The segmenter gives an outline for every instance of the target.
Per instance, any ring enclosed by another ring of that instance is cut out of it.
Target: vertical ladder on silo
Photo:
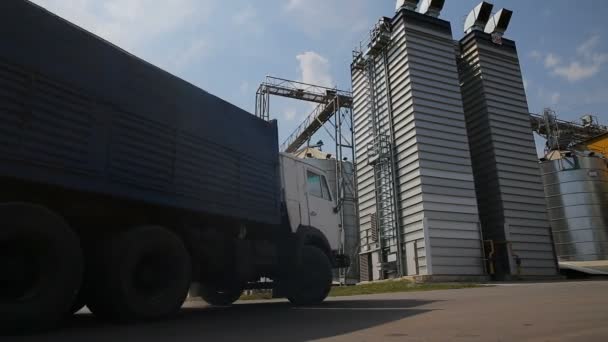
[[[382,117],[377,105],[376,64],[379,56],[383,56],[390,41],[390,29],[385,21],[381,21],[375,26],[370,35],[370,41],[365,52],[361,52],[356,58],[355,63],[366,75],[367,81],[365,87],[368,98],[366,110],[369,116],[369,131],[374,138],[368,147],[368,161],[373,168],[375,189],[376,211],[375,217],[379,243],[383,273],[397,271],[399,274],[400,266],[399,249],[398,240],[396,204],[393,171],[394,162],[393,157],[392,144],[389,132],[386,113]],[[384,91],[388,91],[386,86]]]

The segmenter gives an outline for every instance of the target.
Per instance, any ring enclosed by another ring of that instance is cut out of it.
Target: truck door
[[[327,180],[323,173],[311,168],[306,168],[306,186],[307,188],[306,195],[308,207],[308,214],[311,226],[320,230],[324,233],[333,249],[337,249],[339,245],[339,220],[338,215],[333,211],[336,206],[328,185]]]

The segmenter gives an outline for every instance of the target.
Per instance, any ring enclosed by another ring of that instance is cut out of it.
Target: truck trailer
[[[130,322],[163,318],[179,311],[189,291],[213,305],[230,305],[248,288],[272,288],[275,296],[287,297],[294,305],[311,305],[325,300],[332,282],[332,268],[347,267],[349,258],[339,253],[340,235],[336,201],[327,184],[328,175],[306,160],[279,153],[276,121],[265,121],[224,101],[25,0],[0,1],[0,219],[0,331],[46,330],[86,305],[98,318],[116,322]]]

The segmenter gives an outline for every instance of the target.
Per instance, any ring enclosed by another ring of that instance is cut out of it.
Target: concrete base
[[[608,260],[598,260],[596,261],[567,261],[559,262],[560,269],[565,270],[569,270],[591,275],[600,275],[604,276],[608,275]]]
[[[504,281],[511,282],[524,281],[522,282],[531,281],[549,281],[564,280],[565,278],[562,274],[548,275],[514,275],[508,274],[505,275],[490,277],[492,281],[497,281],[501,282]]]

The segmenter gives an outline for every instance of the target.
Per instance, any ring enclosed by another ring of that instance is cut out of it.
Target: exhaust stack
[[[445,0],[423,0],[423,1],[419,7],[418,11],[423,14],[433,17],[438,18],[444,6],[445,2]]]
[[[490,19],[493,5],[484,1],[479,4],[470,12],[465,21],[464,28],[465,35],[473,31],[483,31],[487,24]]]
[[[495,15],[491,17],[487,24],[485,28],[485,32],[489,34],[496,35],[502,37],[507,29],[511,19],[513,12],[510,10],[502,9],[495,14]]]
[[[416,10],[418,6],[419,0],[397,0],[396,5],[396,12],[400,11],[402,8],[407,10],[416,11]]]

